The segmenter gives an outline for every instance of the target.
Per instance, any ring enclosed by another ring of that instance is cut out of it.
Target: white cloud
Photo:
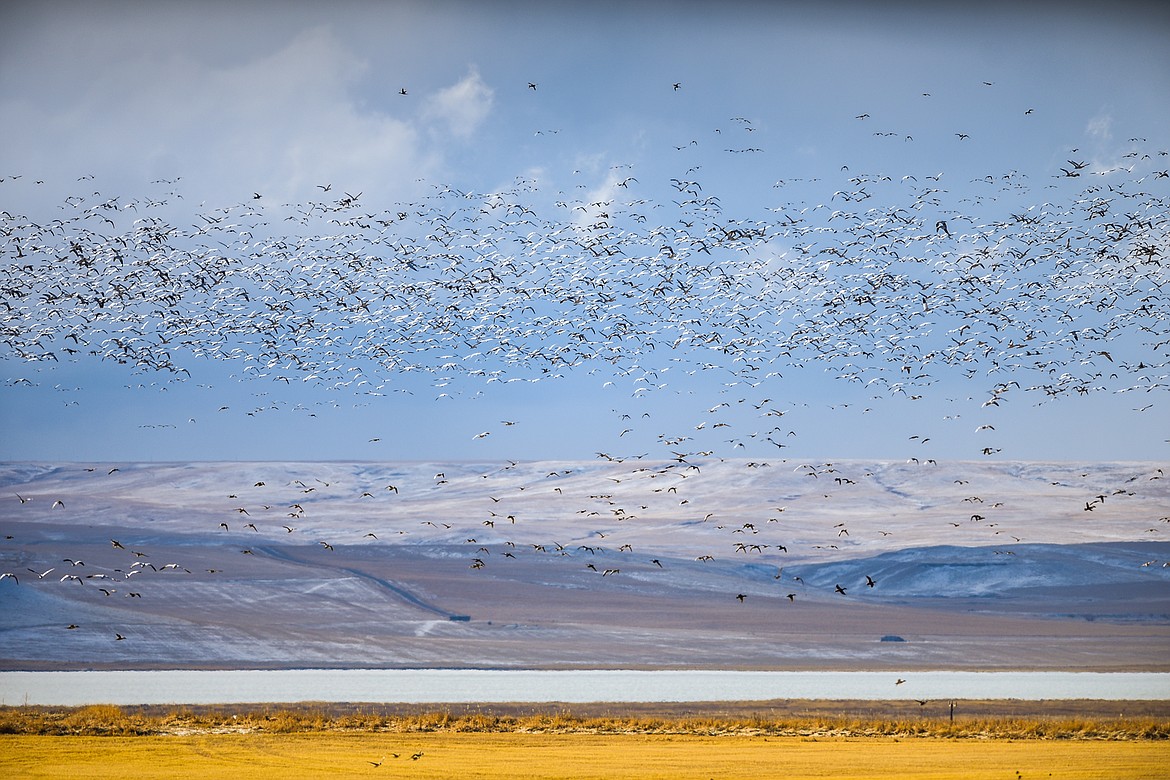
[[[104,186],[139,190],[146,179],[183,177],[187,197],[214,201],[244,197],[256,190],[270,199],[304,199],[318,184],[333,183],[346,190],[397,198],[437,166],[436,156],[423,148],[413,123],[387,113],[385,105],[363,105],[355,96],[368,64],[325,27],[310,28],[276,46],[224,64],[193,49],[164,50],[160,47],[142,47],[129,52],[106,52],[106,60],[93,64],[87,85],[54,102],[11,91],[0,97],[0,112],[16,111],[28,120],[8,127],[0,163],[7,169],[41,179],[71,182],[82,173],[95,173]]]
[[[444,124],[454,136],[465,139],[470,137],[489,115],[494,100],[494,92],[482,79],[477,71],[473,68],[464,79],[453,85],[441,90],[427,100],[424,115],[427,119]]]
[[[1113,119],[1111,115],[1107,114],[1099,114],[1090,120],[1086,128],[1086,133],[1095,140],[1104,141],[1109,141],[1112,137],[1112,129]]]

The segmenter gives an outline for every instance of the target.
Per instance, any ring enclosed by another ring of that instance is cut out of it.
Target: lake
[[[657,671],[609,670],[497,670],[451,669],[340,670],[302,669],[298,670],[0,672],[0,704],[74,706],[99,703],[121,705],[168,704],[292,703],[305,701],[390,703],[595,702],[672,702],[792,699],[1023,699],[1170,700],[1170,673],[1153,673],[916,671],[906,672],[661,670]]]

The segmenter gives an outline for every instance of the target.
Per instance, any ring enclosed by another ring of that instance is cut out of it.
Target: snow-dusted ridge
[[[688,458],[670,461],[214,463],[0,464],[0,574],[0,654],[2,668],[228,668],[411,666],[702,668],[1167,668],[1170,639],[1170,483],[1157,463],[867,462],[800,463]],[[905,637],[905,643],[879,643],[887,633]]]

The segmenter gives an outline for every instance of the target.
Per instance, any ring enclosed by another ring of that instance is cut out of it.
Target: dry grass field
[[[700,712],[683,705],[636,705],[611,713],[603,704],[564,709],[513,705],[489,710],[465,705],[442,711],[350,705],[305,705],[294,708],[121,708],[106,706],[72,708],[0,707],[0,776],[13,779],[120,778],[131,775],[177,778],[397,777],[426,778],[933,778],[1161,778],[1170,762],[1170,723],[1165,702],[1087,702],[1055,705],[1015,702],[962,702],[956,719],[915,715],[902,703],[778,702],[774,703],[729,703]]]
[[[1170,745],[1164,741],[950,739],[930,737],[778,737],[735,735],[709,736],[696,734],[480,733],[438,732],[401,734],[365,733],[240,734],[131,737],[88,737],[0,736],[0,774],[13,780],[31,780],[86,777],[95,780],[133,776],[212,779],[314,777],[511,778],[681,779],[686,778],[988,778],[1162,778],[1170,758]]]

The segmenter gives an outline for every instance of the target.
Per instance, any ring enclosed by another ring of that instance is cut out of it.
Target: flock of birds
[[[56,219],[39,220],[0,210],[0,352],[33,365],[95,358],[182,380],[197,359],[231,361],[251,378],[386,394],[408,371],[430,374],[446,395],[496,382],[549,380],[575,370],[601,372],[643,394],[664,387],[675,374],[713,371],[744,387],[778,386],[786,368],[812,365],[881,394],[913,396],[948,376],[981,381],[990,404],[1017,390],[1048,398],[1069,394],[1165,391],[1168,347],[1165,252],[1170,177],[1148,163],[1167,152],[1138,150],[1125,168],[1095,169],[1075,158],[1056,180],[1086,183],[1073,189],[1043,181],[1038,193],[1026,173],[1011,170],[963,185],[974,197],[953,198],[943,174],[924,178],[843,172],[821,202],[801,199],[825,184],[783,180],[774,184],[774,200],[754,215],[729,214],[694,172],[660,183],[670,195],[659,201],[627,171],[612,171],[605,196],[545,191],[523,179],[509,190],[476,194],[445,186],[414,202],[379,205],[320,184],[322,198],[268,206],[259,192],[249,201],[184,216],[176,181],[159,198],[115,198],[93,190],[66,198]]]
[[[627,466],[591,493],[582,512],[634,521],[640,509],[613,501],[622,480],[662,478],[652,491],[685,505],[677,491],[709,458],[733,454],[754,439],[783,450],[783,372],[814,365],[873,394],[919,398],[935,383],[956,380],[983,384],[984,406],[994,407],[1021,393],[1041,400],[1094,393],[1139,393],[1159,404],[1170,354],[1167,230],[1170,227],[1170,172],[1158,169],[1166,150],[1134,149],[1109,168],[1070,156],[1066,165],[1036,177],[1013,169],[963,183],[956,198],[944,174],[894,176],[841,170],[825,181],[777,180],[757,214],[727,209],[694,167],[652,187],[620,165],[611,171],[602,194],[547,192],[523,178],[504,191],[471,192],[440,185],[428,197],[387,205],[333,187],[301,202],[270,204],[263,193],[219,208],[185,209],[178,181],[156,181],[160,194],[138,198],[105,195],[83,176],[84,191],[66,198],[52,220],[0,210],[0,357],[37,366],[109,360],[142,375],[191,379],[194,361],[227,361],[242,367],[238,375],[275,385],[312,384],[361,396],[388,396],[405,375],[429,374],[439,399],[473,390],[486,393],[494,382],[552,382],[573,372],[598,373],[643,401],[618,411],[622,439],[678,375],[716,374],[721,394],[698,421],[657,436],[665,457],[598,452],[598,460]],[[218,531],[297,535],[309,498],[263,506],[283,518],[257,529],[256,507],[237,506],[234,520],[219,520]],[[188,570],[176,562],[157,567],[142,550],[123,568],[80,576],[72,559],[61,581],[116,578],[127,598],[142,595],[125,585],[150,570]],[[788,551],[751,522],[721,526],[711,513],[699,521],[734,535],[734,555]],[[602,559],[601,552],[633,552],[632,546],[528,541],[532,552]],[[522,545],[487,546],[464,529],[472,569],[520,554]],[[737,434],[720,415],[731,406],[751,407],[763,425],[751,434]],[[842,489],[868,475],[843,473],[828,464],[797,467]],[[479,521],[486,535],[518,524],[516,513],[493,508]],[[834,585],[833,594],[878,588],[877,577]],[[699,431],[722,431],[717,450],[692,447]],[[622,572],[611,555],[602,563],[583,564],[603,578]],[[834,527],[822,547],[837,549],[849,527]],[[364,486],[362,498],[398,492],[397,485]],[[36,580],[61,574],[56,568],[28,571]],[[439,533],[453,529],[440,519],[422,521]],[[1085,499],[1088,513],[1114,493]],[[322,486],[300,482],[306,498]],[[312,541],[332,553],[333,539]]]

